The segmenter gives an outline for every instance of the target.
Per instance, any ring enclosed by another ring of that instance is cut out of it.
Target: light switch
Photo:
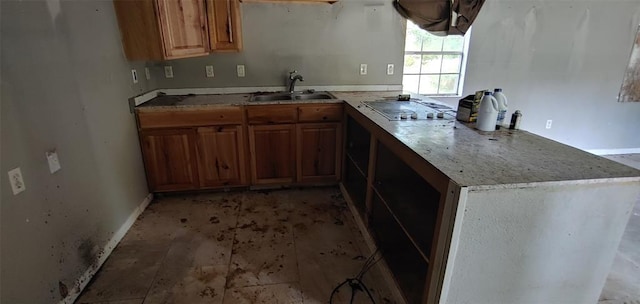
[[[148,81],[149,79],[150,81],[151,77],[150,71],[148,67],[145,67],[145,76]]]
[[[368,68],[367,64],[361,64],[360,67],[360,75],[366,75],[367,73],[367,66]]]
[[[52,174],[56,172],[61,169],[61,167],[57,154],[58,153],[54,150],[55,151],[50,151],[46,152],[46,156],[48,163],[50,171]]]
[[[138,77],[136,69],[132,69],[131,72],[132,76],[132,80],[134,84],[138,83]]]
[[[394,73],[394,64],[388,64],[387,67],[387,75],[393,75]]]

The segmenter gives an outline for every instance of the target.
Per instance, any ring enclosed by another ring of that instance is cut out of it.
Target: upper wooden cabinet
[[[241,40],[241,20],[238,0],[114,0],[114,5],[121,33],[125,54],[129,60],[162,60],[202,56],[206,55],[213,51],[239,51],[242,45]]]
[[[338,2],[338,0],[241,0],[241,2],[257,2],[278,3],[325,3],[332,4],[336,2]]]
[[[209,13],[208,23],[210,48],[216,51],[240,51],[242,48],[242,38],[239,0],[206,0],[207,9]]]
[[[163,40],[165,54],[167,59],[205,55],[208,53],[207,21],[207,16],[204,4],[201,0],[156,0],[158,12],[159,23]]]

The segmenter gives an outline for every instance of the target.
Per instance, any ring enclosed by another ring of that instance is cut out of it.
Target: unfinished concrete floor
[[[640,304],[640,200],[633,210],[620,244],[612,268],[600,297],[599,304]],[[605,157],[635,168],[640,169],[640,154],[627,154],[625,155],[609,155]]]
[[[117,303],[122,304],[191,303],[327,303],[333,288],[347,278],[357,274],[370,254],[347,206],[336,187],[293,190],[217,193],[166,196],[155,200],[140,217],[111,255],[75,303]],[[365,283],[371,288],[377,303],[395,303],[379,269],[375,268],[364,276]],[[342,288],[334,303],[347,303],[350,289]],[[356,298],[358,303],[369,303],[361,292]]]

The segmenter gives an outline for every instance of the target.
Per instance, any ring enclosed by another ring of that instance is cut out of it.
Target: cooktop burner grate
[[[392,121],[399,120],[416,120],[441,119],[452,120],[454,117],[445,112],[454,110],[447,106],[434,103],[422,103],[411,101],[388,101],[366,101],[362,103],[368,107]],[[438,117],[438,113],[442,113],[442,117]]]

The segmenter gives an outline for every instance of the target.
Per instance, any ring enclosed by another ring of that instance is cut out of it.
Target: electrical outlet
[[[360,67],[360,75],[366,75],[367,73],[367,66],[368,68],[367,64],[361,64]]]
[[[393,75],[394,73],[394,64],[388,64],[387,67],[387,75]]]
[[[9,180],[11,185],[11,186],[13,194],[16,195],[26,190],[26,188],[22,175],[21,171],[19,167],[18,167],[8,171]]]
[[[48,163],[50,171],[52,174],[56,172],[61,169],[61,167],[57,154],[58,153],[55,150],[51,151],[45,152]]]
[[[206,77],[210,78],[214,77],[214,70],[212,65],[207,65],[205,68],[206,73]]]
[[[145,74],[146,80],[150,80],[151,78],[151,76],[150,71],[148,67],[145,67]]]
[[[237,65],[237,76],[240,77],[245,77],[245,65]]]
[[[552,125],[552,120],[547,120],[546,125],[546,129],[551,129]]]
[[[132,69],[131,72],[132,76],[132,80],[134,84],[138,83],[138,77],[136,69]]]
[[[167,78],[173,78],[174,76],[172,66],[164,66],[164,71],[166,79]]]

